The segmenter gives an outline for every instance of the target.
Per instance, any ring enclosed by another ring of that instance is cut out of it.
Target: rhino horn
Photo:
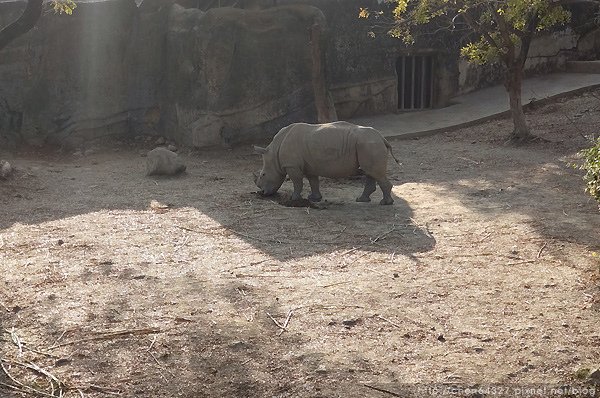
[[[254,152],[262,155],[266,153],[267,149],[262,147],[256,146],[255,144],[254,148]]]

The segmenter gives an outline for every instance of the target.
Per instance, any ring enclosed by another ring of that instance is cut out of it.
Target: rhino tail
[[[395,156],[393,152],[393,149],[390,143],[384,137],[384,143],[390,154],[396,163],[400,166],[401,166],[401,164],[397,158]]]

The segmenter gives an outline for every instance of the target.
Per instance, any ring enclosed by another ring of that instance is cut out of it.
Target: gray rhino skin
[[[254,147],[255,151],[263,156],[263,168],[255,178],[255,183],[265,196],[276,194],[288,174],[293,183],[294,189],[291,200],[300,200],[303,187],[303,177],[307,178],[311,188],[310,201],[317,202],[323,198],[319,190],[319,176],[334,178],[365,174],[365,184],[363,193],[355,200],[359,202],[370,202],[370,196],[376,189],[376,181],[384,194],[380,204],[389,205],[394,202],[391,196],[392,185],[386,177],[388,150],[398,164],[398,160],[394,157],[391,146],[387,140],[375,129],[356,125],[346,122],[334,122],[325,124],[316,124],[294,123],[280,130],[266,148]]]

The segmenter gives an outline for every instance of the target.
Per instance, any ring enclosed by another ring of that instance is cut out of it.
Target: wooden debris
[[[143,329],[136,329],[106,332],[96,336],[80,339],[52,346],[46,350],[51,350],[62,347],[82,343],[93,341],[104,340],[108,340],[113,338],[134,335],[141,335],[146,334],[161,333],[163,330],[152,328],[147,328]]]
[[[547,242],[544,242],[544,243],[540,249],[537,254],[537,258],[540,258],[542,253],[542,252],[547,245]]]

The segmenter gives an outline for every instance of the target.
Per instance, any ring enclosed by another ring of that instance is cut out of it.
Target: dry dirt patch
[[[50,393],[47,376],[21,365],[34,364],[66,384],[69,396],[79,396],[76,387],[89,397],[203,397],[357,397],[390,395],[366,387],[420,382],[483,383],[573,383],[576,371],[600,365],[598,261],[592,253],[600,250],[600,214],[596,205],[584,194],[580,173],[567,165],[585,142],[581,135],[596,133],[600,122],[598,92],[535,109],[528,116],[535,130],[549,142],[517,147],[504,144],[511,122],[503,120],[429,138],[393,142],[394,151],[403,162],[402,169],[390,165],[396,203],[392,206],[378,206],[380,191],[369,204],[353,202],[362,189],[356,180],[322,181],[326,209],[284,207],[254,195],[251,172],[259,167],[259,160],[246,148],[187,153],[188,172],[180,178],[144,178],[144,161],[137,149],[123,145],[118,152],[108,148],[83,158],[18,154],[9,159],[19,171],[13,179],[0,183],[0,326],[3,331],[0,352],[5,368],[15,378]],[[1,386],[0,396],[21,396]],[[15,384],[3,375],[1,383]]]

